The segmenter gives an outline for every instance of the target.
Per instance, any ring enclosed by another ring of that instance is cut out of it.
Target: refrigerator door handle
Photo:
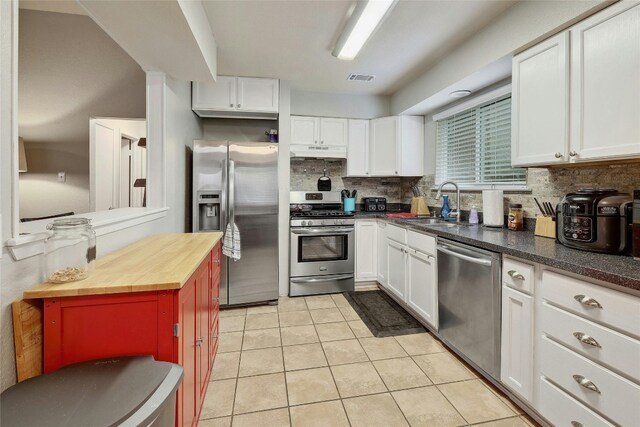
[[[229,172],[228,170],[229,178],[228,176],[229,182],[229,197],[228,195],[229,203],[229,223],[235,226],[235,161],[229,159]]]
[[[221,184],[221,198],[220,221],[220,228],[223,233],[226,231],[226,227],[227,223],[228,203],[227,179],[228,179],[227,161],[228,160],[224,159],[220,162],[222,163],[221,168],[222,179]]]

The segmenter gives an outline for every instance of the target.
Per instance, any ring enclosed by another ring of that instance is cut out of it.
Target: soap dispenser
[[[448,195],[443,195],[443,205],[441,210],[440,215],[442,218],[447,219],[449,218],[450,210],[448,198]]]

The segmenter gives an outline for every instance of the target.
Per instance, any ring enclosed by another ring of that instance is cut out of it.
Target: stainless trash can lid
[[[50,426],[111,426],[120,425],[131,419],[140,419],[139,411],[145,412],[144,418],[154,418],[153,413],[160,410],[158,402],[168,398],[175,392],[182,378],[183,370],[181,366],[166,362],[155,362],[151,356],[136,356],[134,357],[119,357],[89,361],[67,366],[52,373],[33,378],[15,385],[4,391],[0,397],[0,424],[4,427],[23,426],[27,427]],[[154,402],[150,405],[144,405],[150,400]]]

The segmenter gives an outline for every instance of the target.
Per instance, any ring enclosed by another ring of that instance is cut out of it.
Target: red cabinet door
[[[197,412],[196,405],[199,404],[199,399],[196,393],[196,382],[197,376],[196,353],[197,349],[196,345],[197,297],[196,277],[192,277],[184,286],[178,294],[177,311],[179,328],[178,341],[178,363],[183,366],[184,372],[183,381],[178,391],[177,426],[190,427],[194,424]]]
[[[204,399],[208,379],[209,365],[208,367],[210,335],[209,337],[210,324],[209,317],[210,301],[209,284],[210,273],[209,262],[205,262],[197,271],[196,281],[197,287],[197,297],[198,305],[196,335],[197,347],[196,347],[197,381],[197,395],[199,400]]]

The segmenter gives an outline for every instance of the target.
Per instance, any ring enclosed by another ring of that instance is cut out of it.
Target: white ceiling
[[[390,95],[429,69],[437,60],[485,26],[494,18],[514,4],[516,0],[446,1],[412,1],[400,0],[366,44],[354,61],[341,61],[332,56],[331,52],[345,21],[352,1],[203,1],[218,47],[218,74],[280,78],[291,81],[293,89],[308,91]],[[377,75],[371,83],[345,81],[351,72]]]

